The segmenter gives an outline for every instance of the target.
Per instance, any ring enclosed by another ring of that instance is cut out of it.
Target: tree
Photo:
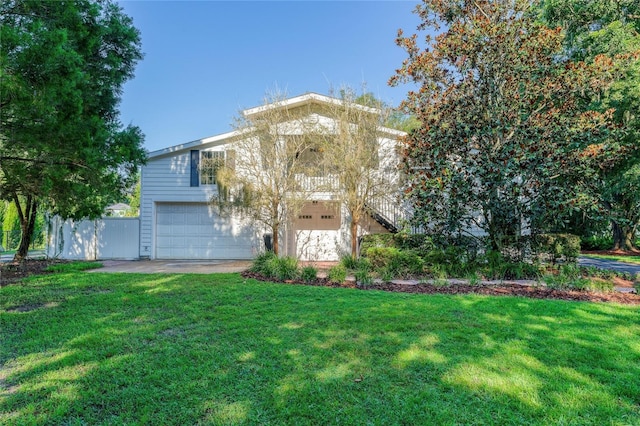
[[[383,128],[389,114],[389,109],[370,95],[357,96],[353,90],[347,88],[340,91],[340,102],[328,107],[327,115],[334,120],[334,125],[324,128],[321,148],[323,152],[322,163],[324,168],[338,178],[335,193],[337,200],[348,212],[350,224],[350,244],[352,257],[357,255],[358,230],[364,219],[370,215],[373,208],[382,203],[398,204],[398,201],[388,194],[397,194],[399,187],[397,167],[398,166],[395,139],[399,136],[399,132],[389,134],[389,129]]]
[[[0,5],[0,125],[0,198],[15,202],[23,236],[14,260],[24,260],[34,228],[38,210],[43,209],[66,218],[80,218],[100,215],[107,203],[118,198],[128,185],[131,174],[145,159],[141,131],[135,126],[123,127],[119,121],[117,108],[124,83],[132,77],[135,64],[142,58],[139,32],[117,4],[111,0],[60,2],[45,2],[29,0],[5,0]]]
[[[630,62],[624,71],[624,77],[613,84],[610,90],[601,97],[592,100],[600,109],[615,108],[614,120],[628,131],[612,134],[615,138],[608,143],[623,147],[626,152],[626,159],[623,163],[601,169],[598,178],[593,180],[594,204],[601,207],[587,212],[595,221],[604,217],[610,220],[614,242],[614,249],[634,250],[634,237],[640,221],[640,128],[640,61],[635,60]],[[551,25],[562,26],[566,34],[564,45],[566,55],[572,59],[593,62],[598,55],[604,54],[615,57],[640,53],[640,0],[619,0],[614,2],[606,0],[589,1],[583,0],[548,0],[542,3],[543,19]]]
[[[129,189],[129,193],[127,195],[127,202],[130,208],[125,214],[125,216],[130,217],[138,217],[140,212],[141,181],[141,177],[139,173],[137,173],[135,179],[135,183],[133,187]]]
[[[487,234],[489,249],[500,250],[523,234],[536,233],[548,219],[581,203],[581,183],[596,173],[597,164],[618,162],[624,155],[623,150],[602,145],[613,131],[613,110],[599,111],[589,102],[609,89],[617,76],[615,62],[602,54],[589,63],[563,59],[563,34],[560,28],[549,28],[539,22],[532,2],[523,0],[491,1],[426,0],[415,9],[422,20],[419,30],[430,28],[438,31],[443,24],[446,29],[436,37],[426,36],[424,50],[415,34],[407,38],[399,31],[397,43],[407,51],[408,57],[392,79],[390,84],[411,81],[418,85],[418,90],[410,91],[403,107],[418,118],[422,126],[410,133],[404,142],[402,169],[407,176],[407,196],[414,206],[416,219],[434,230],[456,235],[478,228]]]
[[[273,250],[276,254],[280,254],[280,240],[282,227],[295,217],[309,197],[314,188],[304,185],[304,176],[308,174],[311,166],[307,160],[308,154],[316,146],[317,124],[308,117],[312,111],[310,105],[288,108],[284,95],[276,93],[267,95],[263,106],[252,110],[250,114],[243,113],[238,116],[233,124],[238,137],[230,146],[226,153],[226,160],[212,160],[220,162],[216,178],[219,192],[210,201],[223,216],[241,212],[269,230],[272,236]]]

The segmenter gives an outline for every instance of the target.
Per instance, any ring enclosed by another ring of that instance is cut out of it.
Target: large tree
[[[100,215],[105,205],[118,197],[128,185],[134,170],[144,161],[143,136],[137,127],[120,125],[117,109],[124,83],[133,76],[135,64],[142,58],[139,32],[114,0],[47,1],[27,0],[4,0],[0,5],[0,198],[13,201],[17,205],[22,231],[22,240],[15,257],[18,261],[25,258],[39,208],[69,219]]]
[[[479,228],[487,233],[489,248],[502,250],[506,242],[537,229],[560,210],[572,208],[581,201],[580,183],[592,175],[596,164],[619,161],[624,153],[617,148],[603,145],[613,128],[613,110],[600,111],[592,107],[591,100],[607,90],[616,78],[614,62],[607,56],[599,56],[589,63],[572,61],[563,57],[563,33],[560,28],[550,28],[540,23],[533,2],[524,0],[426,0],[415,9],[422,20],[419,30],[441,31],[436,37],[426,36],[423,43],[415,34],[406,38],[401,31],[396,42],[407,51],[408,57],[392,79],[391,84],[410,80],[419,88],[410,92],[403,106],[423,123],[405,139],[403,168],[408,178],[406,192],[415,208],[417,220],[436,230],[452,233],[462,233]]]
[[[280,254],[281,248],[280,238],[285,225],[293,220],[309,198],[314,188],[304,185],[304,178],[315,165],[308,162],[309,153],[317,146],[316,136],[317,123],[311,119],[312,109],[310,104],[290,107],[284,94],[272,93],[265,96],[263,106],[243,112],[236,117],[234,125],[237,137],[227,151],[225,160],[213,159],[220,162],[216,178],[219,192],[210,200],[222,215],[241,214],[250,218],[254,223],[262,225],[272,236],[272,242],[274,254]]]
[[[399,212],[398,201],[394,196],[399,189],[398,159],[395,140],[402,134],[384,127],[392,111],[370,94],[357,96],[353,89],[346,88],[340,91],[339,101],[327,107],[326,113],[333,121],[333,125],[324,128],[321,148],[323,152],[321,163],[326,171],[336,177],[335,198],[348,212],[350,227],[350,244],[351,254],[354,258],[358,253],[358,231],[364,220],[376,211]]]
[[[592,180],[597,209],[590,209],[585,212],[593,219],[610,219],[615,249],[633,250],[636,231],[640,222],[640,149],[640,61],[629,61],[623,78],[615,82],[603,96],[593,99],[593,103],[601,110],[615,108],[614,120],[627,131],[614,133],[610,144],[617,145],[626,150],[626,161],[611,167],[602,167],[598,176]],[[601,54],[623,59],[627,55],[637,55],[640,51],[640,0],[546,0],[542,3],[543,19],[551,25],[562,26],[566,34],[564,41],[566,55],[574,60],[592,62]]]

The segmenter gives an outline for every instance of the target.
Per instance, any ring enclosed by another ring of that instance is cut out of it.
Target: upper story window
[[[200,185],[211,185],[216,184],[216,175],[220,167],[225,164],[225,151],[200,151],[200,158],[199,171],[200,181]]]

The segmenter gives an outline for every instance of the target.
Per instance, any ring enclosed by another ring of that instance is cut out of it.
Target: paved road
[[[602,269],[612,270],[618,272],[629,272],[632,276],[636,274],[640,274],[640,264],[636,264],[620,262],[607,259],[603,259],[591,257],[581,256],[578,261],[580,266],[592,266],[597,268]]]
[[[45,256],[45,251],[43,250],[30,250],[28,253],[27,258],[35,259],[44,258]],[[13,253],[9,254],[5,254],[2,252],[0,252],[0,262],[12,262],[14,257]]]

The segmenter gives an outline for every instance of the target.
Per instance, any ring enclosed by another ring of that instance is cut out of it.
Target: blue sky
[[[142,44],[145,57],[137,66],[134,78],[125,85],[120,110],[123,123],[138,125],[146,135],[145,147],[150,151],[230,131],[233,118],[243,109],[261,105],[266,94],[276,90],[294,96],[309,92],[328,94],[330,89],[346,85],[359,91],[363,84],[380,99],[395,106],[406,96],[409,86],[389,87],[386,83],[407,55],[394,42],[398,29],[402,28],[406,34],[414,33],[420,19],[412,12],[418,1],[165,1],[119,0],[120,4],[142,34]]]

